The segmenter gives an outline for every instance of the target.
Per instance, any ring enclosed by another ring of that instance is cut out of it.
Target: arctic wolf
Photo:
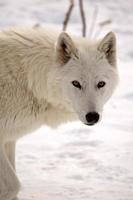
[[[40,28],[30,28],[28,29],[16,29],[4,30],[0,32],[0,200],[15,200],[19,189],[19,182],[15,172],[15,144],[17,139],[31,132],[44,124],[51,126],[56,126],[63,122],[79,119],[86,125],[93,125],[99,121],[101,117],[103,108],[104,105],[111,96],[118,82],[118,76],[116,62],[116,41],[114,33],[110,32],[102,39],[96,42],[91,43],[86,39],[70,36],[64,32],[60,33],[46,29]]]

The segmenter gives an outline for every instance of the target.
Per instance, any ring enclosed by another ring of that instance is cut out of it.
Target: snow
[[[106,105],[102,121],[97,125],[92,127],[88,127],[78,122],[71,123],[63,125],[54,130],[47,127],[42,127],[36,132],[20,140],[17,145],[17,172],[22,184],[22,189],[20,193],[20,200],[76,200],[133,200],[133,194],[133,122],[133,91],[132,87],[133,83],[133,32],[133,25],[132,27],[133,15],[132,8],[133,0],[124,1],[118,0],[97,0],[93,1],[89,0],[84,0],[88,26],[91,27],[91,17],[97,5],[98,13],[95,29],[95,33],[92,35],[92,39],[95,39],[95,34],[98,29],[97,22],[108,19],[112,19],[112,24],[107,26],[101,30],[100,37],[111,30],[115,31],[117,35],[120,78],[120,84],[115,94],[108,104]],[[0,0],[0,27],[17,26],[26,25],[26,26],[38,24],[57,27],[61,30],[65,12],[68,6],[68,0],[55,0],[51,1],[43,0]],[[75,0],[75,7],[72,15],[71,22],[68,27],[68,31],[77,34],[81,34],[81,27],[77,0]]]

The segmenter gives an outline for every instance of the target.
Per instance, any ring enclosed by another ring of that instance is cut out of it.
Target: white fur
[[[115,44],[115,37],[113,33],[109,33],[103,40],[92,44],[86,39],[81,38],[71,37],[65,33],[60,34],[52,30],[48,30],[40,28],[32,28],[30,29],[15,29],[5,30],[0,32],[0,131],[0,200],[14,200],[19,190],[19,182],[15,173],[15,144],[16,140],[24,135],[29,133],[38,128],[43,124],[46,124],[50,126],[56,126],[61,123],[74,120],[79,118],[83,123],[87,124],[85,116],[89,112],[98,112],[101,116],[103,106],[112,94],[116,86],[118,78],[116,65]],[[78,80],[82,86],[82,91],[72,85],[72,81]],[[99,81],[106,81],[106,86],[98,90],[96,86]]]

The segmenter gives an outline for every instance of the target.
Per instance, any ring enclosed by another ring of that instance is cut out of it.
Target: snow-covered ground
[[[112,24],[105,27],[99,36],[103,36],[107,32],[111,30],[116,31],[118,42],[119,68],[121,80],[118,90],[111,100],[105,108],[103,119],[101,123],[93,127],[86,127],[79,122],[63,125],[57,129],[52,130],[47,127],[43,127],[35,133],[24,138],[19,141],[17,147],[17,171],[22,183],[22,190],[20,193],[20,200],[133,200],[133,86],[133,13],[133,0],[124,1],[120,0],[93,0],[85,0],[85,9],[89,28],[91,25],[91,21],[94,10],[97,6],[99,11],[96,23],[96,28],[92,38],[99,32],[97,23],[107,19],[112,19]],[[68,6],[68,0],[15,0],[0,0],[0,27],[23,25],[33,25],[37,24],[55,26],[61,29],[64,15]],[[81,27],[77,1],[75,0],[76,4],[74,10],[68,30],[77,34],[81,34]]]

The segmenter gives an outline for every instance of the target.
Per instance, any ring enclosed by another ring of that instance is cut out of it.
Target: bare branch
[[[94,32],[95,27],[97,19],[98,14],[98,10],[99,11],[97,6],[96,6],[93,13],[92,20],[90,27],[89,34],[89,39],[91,39]]]
[[[104,26],[108,25],[112,23],[112,20],[110,19],[103,21],[99,23],[99,26],[103,27]]]
[[[67,12],[66,13],[65,18],[63,24],[63,30],[64,32],[67,28],[67,27],[70,17],[71,14],[74,6],[74,0],[70,0],[70,5]]]
[[[110,25],[112,22],[112,20],[110,19],[106,20],[105,20],[101,22],[98,24],[98,28],[95,34],[95,37],[93,38],[97,38],[100,34],[105,26]]]
[[[82,22],[83,26],[82,31],[82,36],[85,37],[86,35],[86,20],[83,6],[83,0],[79,0],[79,5],[81,17]]]

